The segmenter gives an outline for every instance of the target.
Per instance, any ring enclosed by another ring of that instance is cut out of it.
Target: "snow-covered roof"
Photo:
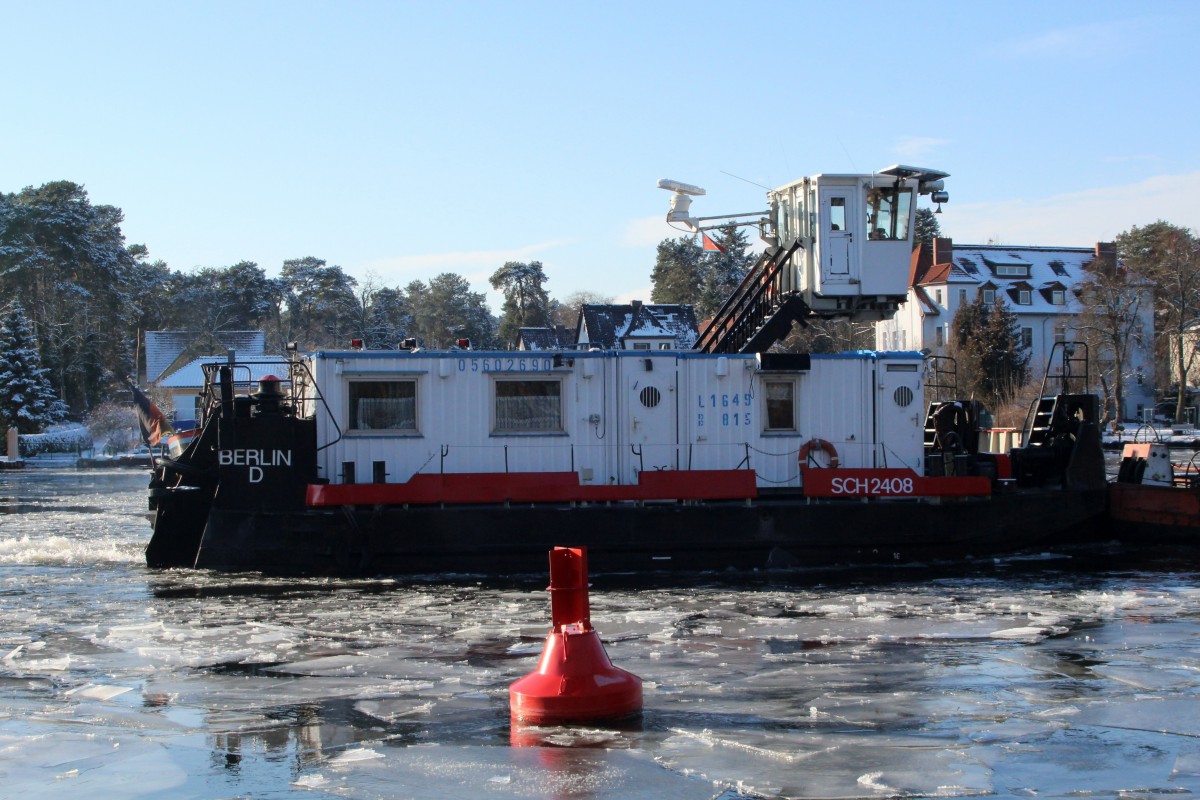
[[[1074,297],[1069,290],[1081,284],[1088,276],[1087,266],[1096,258],[1096,248],[992,245],[965,245],[954,243],[950,262],[931,266],[917,280],[918,286],[944,285],[952,283],[964,288],[996,288],[1013,308],[1023,313],[1060,314],[1073,307]],[[1017,305],[1021,290],[1029,292],[1029,303]],[[1062,303],[1053,303],[1056,291],[1063,291]]]
[[[146,367],[146,380],[151,383],[157,382],[187,350],[201,340],[211,341],[228,351],[232,349],[243,355],[254,355],[265,353],[265,334],[261,331],[224,331],[208,334],[195,331],[169,331],[146,331],[144,335]]]
[[[692,349],[698,336],[698,326],[693,306],[680,304],[644,304],[636,302],[630,304],[604,305],[582,305],[577,330],[576,341],[603,348],[617,349],[628,339],[671,339],[675,349]]]
[[[172,389],[184,389],[201,388],[204,384],[204,377],[202,365],[227,361],[227,354],[197,358],[189,362],[158,383],[158,387]],[[238,364],[246,363],[250,373],[249,380],[256,381],[269,375],[280,377],[287,377],[287,359],[274,356],[265,356],[255,359],[252,355],[244,357],[239,355]],[[239,369],[233,379],[240,383],[246,381],[246,371]]]
[[[555,326],[554,328],[546,327],[523,327],[518,329],[518,349],[525,350],[561,350],[574,344],[574,333],[568,326]]]

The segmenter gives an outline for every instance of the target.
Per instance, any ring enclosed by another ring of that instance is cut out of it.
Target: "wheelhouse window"
[[[790,380],[765,380],[766,431],[773,431],[777,432],[792,431],[796,430],[795,415],[795,383]]]
[[[505,379],[494,382],[494,424],[493,433],[499,434],[544,433],[559,433],[563,432],[562,383],[558,380],[511,380]]]
[[[416,407],[416,380],[371,380],[367,381],[350,381],[348,385],[349,397],[349,430],[395,431],[413,433],[417,431]]]
[[[868,240],[903,240],[908,238],[911,201],[911,188],[876,187],[866,190]]]

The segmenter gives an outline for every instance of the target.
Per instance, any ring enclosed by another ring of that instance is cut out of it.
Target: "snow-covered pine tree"
[[[62,420],[65,415],[65,407],[55,394],[48,377],[49,370],[42,368],[38,345],[23,307],[15,300],[3,313],[0,323],[0,422],[6,428],[16,427],[20,433],[39,433],[50,424]]]

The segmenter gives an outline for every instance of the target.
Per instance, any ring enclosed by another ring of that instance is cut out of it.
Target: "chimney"
[[[1117,255],[1117,250],[1114,242],[1097,242],[1095,246],[1095,255],[1090,264],[1085,264],[1084,268],[1109,276],[1115,276],[1118,270]]]
[[[951,262],[953,257],[953,246],[951,238],[936,237],[933,242],[933,264],[941,264]]]
[[[642,305],[642,301],[638,300],[631,300],[631,307],[635,313],[640,309]]]

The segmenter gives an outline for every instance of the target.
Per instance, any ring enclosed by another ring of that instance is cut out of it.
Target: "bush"
[[[65,425],[54,427],[44,433],[36,434],[22,434],[19,438],[19,453],[22,458],[29,458],[45,453],[69,453],[76,454],[84,450],[90,450],[93,446],[91,435],[83,425]]]
[[[86,424],[93,442],[103,442],[102,448],[106,453],[113,454],[130,450],[139,442],[137,427],[136,414],[130,402],[110,402],[100,403],[89,413]]]

